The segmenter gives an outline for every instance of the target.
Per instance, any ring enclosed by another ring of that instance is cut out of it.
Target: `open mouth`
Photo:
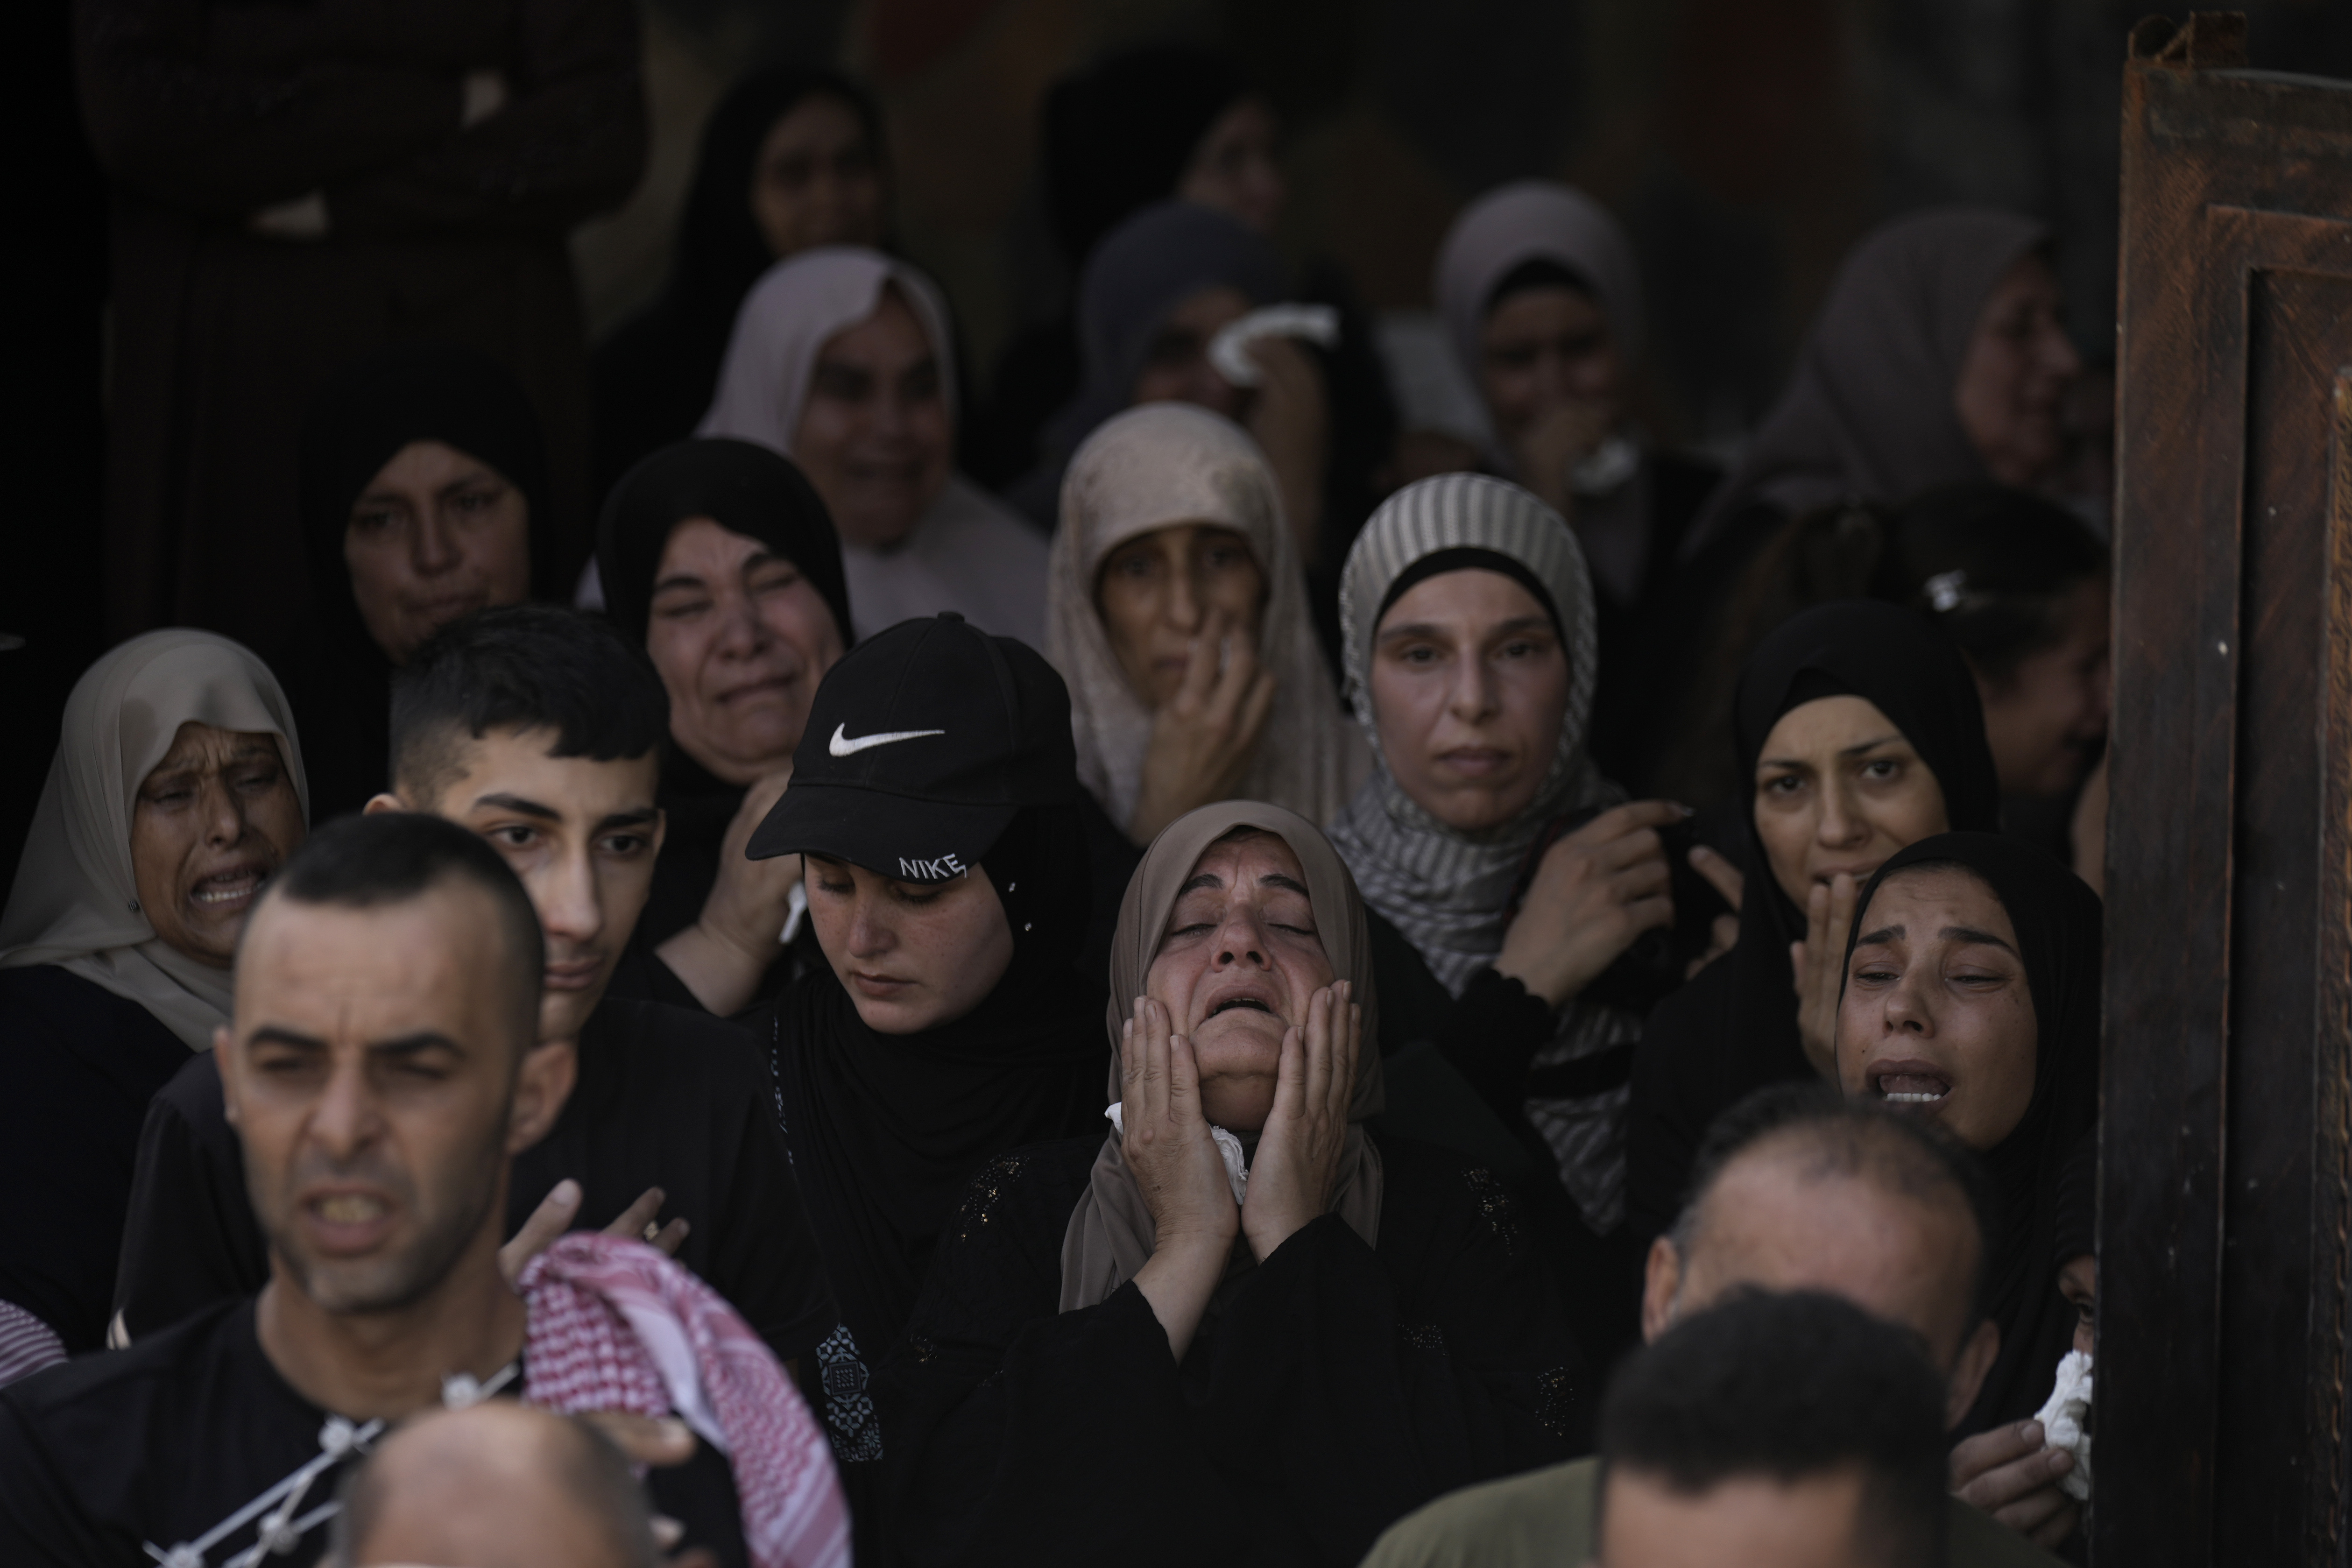
[[[1225,998],[1213,1005],[1207,1016],[1213,1018],[1228,1011],[1243,1008],[1252,1009],[1271,1015],[1274,1010],[1266,1002],[1254,995],[1243,994]]]
[[[1921,1064],[1902,1064],[1899,1068],[1877,1071],[1871,1075],[1872,1089],[1884,1102],[1894,1107],[1931,1108],[1941,1103],[1951,1091],[1950,1079]]]
[[[200,909],[217,910],[241,906],[250,901],[266,879],[260,868],[247,865],[215,873],[199,879],[191,889],[190,900]]]

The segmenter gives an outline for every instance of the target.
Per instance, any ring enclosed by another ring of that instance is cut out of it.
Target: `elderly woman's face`
[[[1875,705],[1858,696],[1840,695],[1802,703],[1782,715],[1768,736],[1757,765],[1752,822],[1779,886],[1801,910],[1815,885],[1827,887],[1839,873],[1852,876],[1858,889],[1895,851],[1949,827],[1940,783],[1899,729]]]
[[[823,499],[844,541],[874,549],[894,548],[909,534],[948,481],[954,441],[938,353],[910,309],[894,289],[886,289],[874,316],[830,338],[818,354],[792,445],[793,456]]]
[[[1250,311],[1249,298],[1238,289],[1221,285],[1206,289],[1183,300],[1160,321],[1147,348],[1143,366],[1130,393],[1133,405],[1179,401],[1204,407],[1231,420],[1244,417],[1245,393],[1226,381],[1208,358],[1208,347],[1219,331]]]
[[[725,782],[744,785],[787,766],[803,730],[816,686],[844,650],[844,640],[824,599],[793,563],[707,517],[683,521],[671,532],[656,574],[646,647],[670,698],[672,735],[687,754]]]
[[[1405,795],[1441,822],[1460,831],[1478,831],[1511,820],[1530,805],[1549,773],[1559,746],[1570,688],[1568,658],[1549,613],[1526,586],[1497,572],[1469,569],[1441,574],[1412,586],[1391,605],[1374,634],[1369,684],[1381,754]]]
[[[2063,326],[2061,291],[2054,271],[2042,257],[2030,255],[2015,263],[1983,304],[1964,355],[1954,394],[1954,408],[1964,432],[1993,480],[2029,489],[2048,477],[2064,457],[2063,405],[2068,390],[2083,371],[2081,361]]]
[[[1306,1026],[1311,996],[1337,978],[1316,926],[1305,871],[1286,842],[1270,833],[1218,840],[1198,860],[1173,908],[1146,982],[1147,994],[1167,1009],[1176,1032],[1188,1037],[1199,1066],[1204,1113],[1212,1123],[1237,1132],[1259,1131],[1272,1110],[1283,1037],[1291,1026]]]
[[[1182,680],[1197,638],[1213,625],[1256,639],[1265,592],[1265,578],[1247,541],[1240,532],[1214,524],[1183,522],[1159,528],[1126,540],[1106,556],[1097,577],[1097,603],[1116,658],[1133,694],[1154,711],[1173,697]]]
[[[819,92],[803,100],[771,126],[760,150],[748,194],[749,211],[772,257],[779,260],[815,247],[828,245],[879,246],[884,235],[884,183],[880,159],[854,108],[835,96]]]
[[[475,609],[521,603],[530,590],[529,504],[522,492],[489,466],[442,442],[411,442],[384,465],[354,502],[344,537],[344,556],[359,613],[371,637],[394,664],[402,664],[436,630]]]
[[[238,934],[260,888],[306,837],[299,800],[273,734],[226,731],[193,721],[181,725],[171,748],[142,783],[133,805],[130,847],[140,909],[166,945],[194,961],[224,970],[231,968]]]
[[[2018,1126],[2031,1103],[2037,1068],[2037,1028],[2032,999],[2012,921],[1990,886],[1958,867],[1923,867],[1890,876],[1858,919],[1863,931],[1851,956],[1837,1022],[1836,1060],[1842,1087],[1848,1098],[1866,1099],[1933,1120],[1970,1149],[1989,1151]]]

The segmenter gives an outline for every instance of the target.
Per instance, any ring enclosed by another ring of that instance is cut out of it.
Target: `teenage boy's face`
[[[476,740],[459,735],[431,778],[401,781],[394,794],[377,796],[369,808],[425,811],[471,828],[498,849],[522,882],[539,915],[547,945],[540,1024],[541,1040],[574,1040],[603,995],[646,902],[665,823],[656,801],[658,755],[607,761],[554,756],[555,731],[540,730],[491,731]]]

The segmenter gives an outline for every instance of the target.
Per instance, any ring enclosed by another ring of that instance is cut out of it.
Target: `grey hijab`
[[[1141,994],[1183,883],[1210,847],[1236,826],[1255,826],[1284,839],[1305,869],[1316,924],[1337,980],[1350,981],[1361,1013],[1362,1042],[1349,1109],[1351,1121],[1332,1208],[1370,1245],[1376,1245],[1383,1185],[1380,1155],[1360,1124],[1385,1106],[1384,1083],[1377,1037],[1377,988],[1361,902],[1346,865],[1321,831],[1292,811],[1261,802],[1226,801],[1202,806],[1170,824],[1146,851],[1123,896],[1112,947],[1106,1021],[1110,1047],[1108,1095],[1116,1101],[1122,1092],[1118,1044],[1135,998]],[[1100,1303],[1137,1273],[1150,1258],[1157,1237],[1154,1223],[1115,1133],[1107,1138],[1065,1235],[1059,1310],[1067,1312]],[[1228,1286],[1253,1267],[1246,1243],[1238,1241],[1224,1281]]]
[[[1864,238],[1845,259],[1810,334],[1789,387],[1683,544],[1686,556],[1738,511],[1760,500],[1792,515],[1843,501],[1898,501],[1935,484],[1985,477],[1983,466],[1958,420],[1953,395],[1968,344],[1988,296],[2014,262],[2051,239],[2045,225],[1998,209],[1952,208],[1919,213],[1889,223]]]
[[[194,1050],[210,1049],[214,1028],[227,1022],[233,994],[231,972],[199,963],[165,944],[140,907],[131,850],[131,828],[138,791],[188,721],[230,731],[274,734],[308,823],[310,802],[294,720],[279,685],[260,658],[230,639],[203,631],[169,629],[136,637],[100,658],[78,682],[67,703],[60,740],[0,923],[0,968],[57,965],[142,1006]]]

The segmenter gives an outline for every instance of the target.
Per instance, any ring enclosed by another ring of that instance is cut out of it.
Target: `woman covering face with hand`
[[[798,867],[789,862],[761,868],[744,858],[742,847],[786,784],[818,684],[848,646],[850,612],[838,545],[823,502],[790,461],[746,441],[693,439],[668,446],[633,468],[607,500],[598,542],[598,566],[614,623],[645,647],[668,695],[670,738],[659,795],[667,833],[635,943],[658,948],[687,990],[677,994],[656,977],[657,999],[703,1005],[724,1015],[740,1008],[775,959]]]
[[[472,611],[530,598],[552,535],[539,418],[520,383],[496,362],[467,349],[419,344],[389,349],[350,364],[320,392],[304,424],[301,448],[301,500],[316,620],[313,641],[284,665],[308,746],[320,817],[357,809],[386,784],[390,676],[433,632]]]
[[[1717,1113],[1764,1084],[1829,1075],[1841,957],[1860,889],[1898,849],[1946,830],[1990,832],[1998,827],[1999,787],[1974,678],[1957,647],[1917,614],[1885,604],[1852,600],[1809,609],[1773,632],[1749,659],[1738,689],[1734,733],[1745,839],[1738,944],[1651,1014],[1635,1068],[1629,1163],[1632,1221],[1645,1239],[1663,1232],[1679,1212],[1696,1145]]]
[[[79,681],[67,707],[59,744],[0,924],[0,1050],[12,1089],[0,1103],[0,1163],[22,1207],[0,1240],[0,1383],[48,1359],[100,1347],[109,1313],[140,1128],[150,1099],[227,1019],[236,941],[260,887],[305,837],[310,805],[290,706],[263,663],[240,645],[201,631],[147,633],[104,656]]]
[[[1129,411],[1108,423],[1080,448],[1063,487],[1062,522],[1051,556],[1049,653],[1072,689],[1081,778],[1108,815],[1137,845],[1147,844],[1171,821],[1201,805],[1233,796],[1269,800],[1318,822],[1329,819],[1364,773],[1368,760],[1339,710],[1308,617],[1303,580],[1270,469],[1247,434],[1202,408],[1166,403]]]
[[[1323,836],[1292,812],[1233,801],[1190,813],[1154,840],[1122,901],[1107,1013],[1116,1126],[1108,1136],[1023,1149],[993,1163],[968,1189],[900,1351],[884,1375],[884,1410],[905,1435],[898,1493],[908,1561],[1072,1560],[1113,1539],[1139,1563],[1356,1563],[1387,1522],[1436,1491],[1524,1467],[1581,1438],[1589,1392],[1512,1204],[1491,1174],[1424,1145],[1377,1141],[1361,1124],[1382,1105],[1371,953],[1352,879]],[[1150,1531],[1126,1529],[1138,1475],[1171,1500]]]
[[[955,471],[956,381],[947,310],[934,284],[915,268],[873,250],[836,246],[804,252],[772,268],[749,293],[737,318],[716,396],[698,433],[756,442],[790,457],[819,492],[838,532],[860,637],[905,620],[952,610],[992,633],[1039,642],[1044,620],[1045,544],[1034,529]]]

